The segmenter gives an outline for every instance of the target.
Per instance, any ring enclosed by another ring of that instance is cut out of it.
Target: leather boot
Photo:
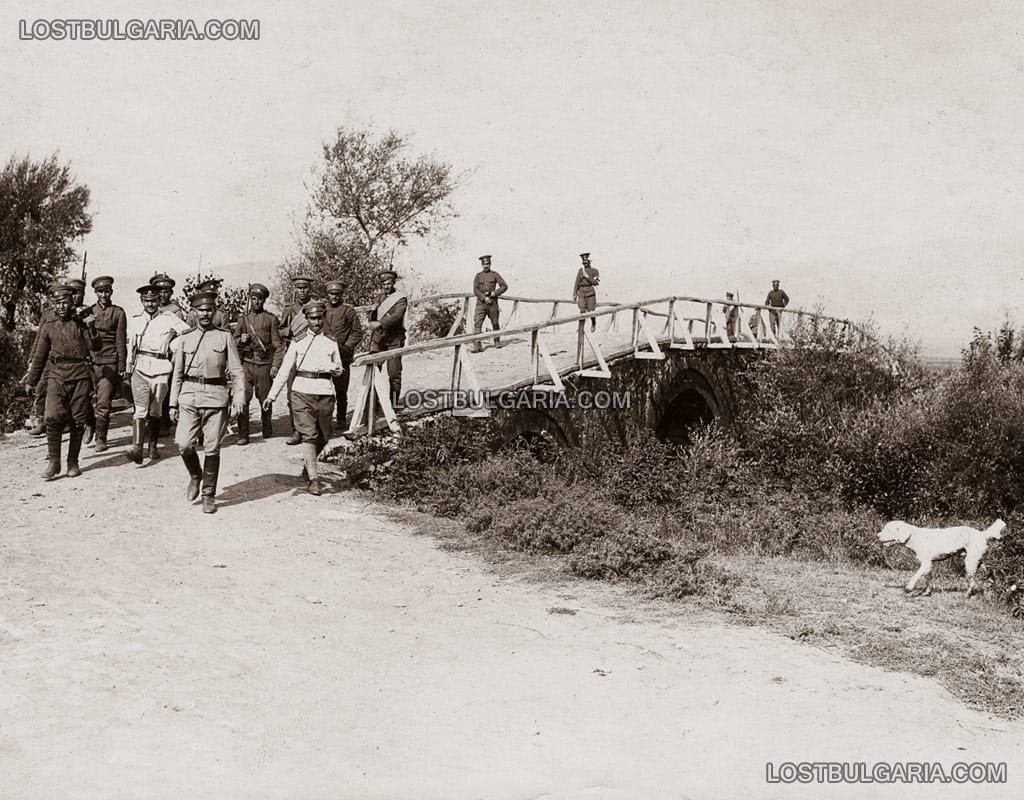
[[[190,477],[186,492],[186,496],[189,501],[193,501],[199,497],[203,475],[203,471],[198,454],[194,449],[188,449],[181,452],[181,457],[184,462]]]
[[[249,445],[249,418],[248,411],[245,413],[239,415],[237,419],[238,429],[237,445],[241,446]]]
[[[267,440],[273,436],[273,432],[272,411],[263,411],[261,417],[262,439]]]
[[[78,462],[84,436],[84,428],[73,424],[70,434],[67,461],[67,468],[66,475],[70,478],[79,477],[81,473]]]
[[[84,427],[83,442],[86,446],[93,442],[97,420],[91,401],[87,406],[87,416]]]
[[[322,485],[318,478],[317,459],[318,457],[316,444],[311,442],[307,442],[302,444],[304,465],[304,472],[308,480],[308,484],[307,488],[310,494],[318,496],[322,494]]]
[[[142,449],[144,427],[147,421],[143,419],[132,418],[132,446],[124,453],[128,460],[138,464],[143,463],[143,447]]]
[[[109,425],[109,418],[98,417],[96,421],[94,448],[95,452],[103,452],[108,449],[107,440]]]
[[[158,442],[161,430],[161,419],[150,417],[148,419],[148,457],[152,460],[157,460],[161,457],[158,451]]]
[[[58,423],[48,423],[45,427],[47,442],[48,459],[47,466],[41,476],[46,480],[51,480],[57,477],[61,470],[61,451],[62,425]]]
[[[214,498],[216,493],[217,478],[219,473],[220,455],[207,455],[203,464],[202,485],[202,508],[203,512],[208,514],[215,513],[217,509]]]
[[[47,430],[45,422],[43,418],[38,416],[33,416],[30,420],[31,427],[29,433],[33,436],[42,436],[46,434]]]
[[[293,429],[292,433],[289,439],[286,440],[286,445],[299,445],[302,441],[301,436],[298,432]]]

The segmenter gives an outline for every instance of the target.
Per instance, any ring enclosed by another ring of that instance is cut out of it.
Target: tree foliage
[[[281,298],[290,295],[290,277],[304,272],[314,278],[314,293],[321,293],[325,281],[339,278],[347,283],[347,300],[356,304],[369,302],[374,296],[376,271],[393,266],[397,252],[415,238],[426,238],[440,230],[456,213],[448,200],[461,181],[451,165],[428,155],[412,155],[408,138],[392,130],[378,136],[372,130],[338,127],[334,141],[323,145],[322,159],[315,168],[308,211],[297,235],[297,251],[279,268],[277,293]]]
[[[76,183],[68,164],[61,165],[55,154],[37,163],[28,157],[11,157],[0,174],[0,304],[3,308],[3,325],[13,331],[19,319],[34,318],[39,314],[40,301],[50,283],[64,276],[69,262],[75,259],[73,243],[92,230],[92,218],[87,209],[90,195],[88,187]]]
[[[235,287],[222,284],[217,297],[217,306],[226,316],[231,323],[236,322],[246,310],[248,305],[248,287]],[[203,274],[187,275],[182,291],[183,295],[190,301],[198,286],[205,282],[212,280],[223,281],[222,277],[212,272]]]

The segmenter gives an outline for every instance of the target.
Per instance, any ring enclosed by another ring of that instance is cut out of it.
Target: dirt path
[[[164,460],[141,468],[126,464],[118,450],[85,458],[82,478],[41,482],[43,444],[18,433],[0,446],[0,798],[451,798],[1020,797],[1024,781],[1024,727],[965,709],[932,681],[858,665],[767,632],[734,626],[662,604],[644,604],[613,588],[567,581],[560,586],[498,576],[470,555],[449,553],[390,520],[363,495],[337,490],[318,499],[296,491],[299,466],[281,439],[224,451],[219,514],[206,517],[183,500],[184,468],[166,444]],[[1010,782],[1001,786],[802,786],[765,783],[765,763],[797,761],[1008,761]]]

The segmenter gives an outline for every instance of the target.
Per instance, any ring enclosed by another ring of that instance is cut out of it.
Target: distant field
[[[946,371],[951,369],[961,362],[959,356],[922,356],[921,360],[927,369],[934,371]]]

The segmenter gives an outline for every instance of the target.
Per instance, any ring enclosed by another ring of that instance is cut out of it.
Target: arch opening
[[[716,416],[715,411],[702,392],[695,388],[689,387],[680,392],[665,409],[656,427],[656,436],[660,441],[676,444],[689,444],[694,430],[713,421]]]

